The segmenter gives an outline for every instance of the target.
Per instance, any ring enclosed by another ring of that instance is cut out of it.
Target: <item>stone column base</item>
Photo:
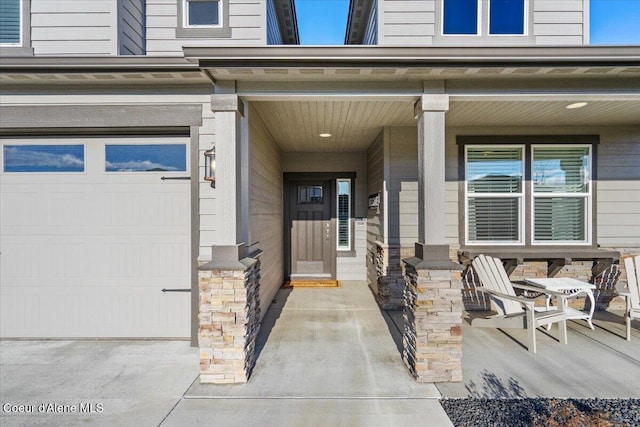
[[[227,383],[242,383],[247,382],[255,363],[255,341],[260,325],[259,285],[260,277],[260,263],[258,259],[245,258],[231,263],[212,262],[199,267],[199,289],[200,293],[199,310],[200,383]]]
[[[417,254],[422,256],[407,259],[403,262],[405,282],[404,296],[405,300],[404,311],[403,360],[418,382],[462,382],[462,313],[463,309],[462,298],[462,267],[449,260],[437,260],[429,258],[444,258],[425,252],[423,247]]]

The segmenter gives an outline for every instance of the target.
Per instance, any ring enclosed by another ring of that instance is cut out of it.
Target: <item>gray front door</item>
[[[304,181],[290,181],[287,197],[289,207],[288,218],[289,223],[287,228],[290,245],[289,255],[290,266],[289,270],[291,279],[335,279],[334,269],[335,259],[335,235],[333,223],[331,219],[332,195],[332,180],[306,180]]]

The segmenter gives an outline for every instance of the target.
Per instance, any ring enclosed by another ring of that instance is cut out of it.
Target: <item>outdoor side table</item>
[[[589,312],[574,309],[570,307],[566,307],[566,311],[569,319],[577,319],[586,320],[592,330],[595,329],[592,323],[592,318],[595,308],[595,303],[593,291],[596,288],[595,285],[571,278],[526,278],[525,283],[542,288],[560,292],[574,296],[581,294],[586,294],[591,303]],[[546,299],[547,308],[549,308],[550,300],[549,295]]]

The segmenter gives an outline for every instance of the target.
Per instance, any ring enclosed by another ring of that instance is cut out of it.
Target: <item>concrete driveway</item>
[[[83,425],[158,426],[180,401],[183,394],[198,377],[198,352],[188,341],[78,340],[60,340],[24,341],[2,340],[0,347],[0,424],[10,426],[58,426]],[[18,412],[21,406],[32,413]]]
[[[403,365],[398,347],[399,332],[387,313],[380,311],[365,282],[346,282],[341,288],[281,290],[265,316],[257,342],[258,359],[249,383],[240,385],[201,385],[198,381],[198,350],[190,347],[188,341],[0,341],[0,400],[3,405],[8,404],[8,412],[0,410],[0,425],[45,425],[193,426],[200,425],[233,426],[399,426],[414,425],[447,426],[452,425],[438,401],[440,394],[434,384],[417,384]],[[44,402],[97,411],[93,413],[39,413],[38,408]],[[13,413],[20,408],[16,405],[32,406],[35,413]]]

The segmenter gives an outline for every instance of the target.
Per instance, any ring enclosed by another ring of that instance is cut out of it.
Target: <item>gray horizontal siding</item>
[[[256,247],[262,250],[261,261],[261,275],[260,298],[263,317],[268,306],[282,284],[284,268],[283,259],[283,204],[282,157],[280,149],[272,138],[265,125],[252,106],[249,114],[250,131],[250,199],[249,203],[250,227],[250,240],[252,244],[257,243]]]
[[[384,191],[384,151],[383,136],[381,133],[367,150],[367,194],[371,195],[379,193],[381,198],[379,207],[368,209],[367,214],[367,228],[366,232],[367,250],[370,255],[367,258],[367,271],[368,283],[375,287],[377,280],[375,265],[372,261],[372,257],[376,252],[375,241],[384,242],[384,228],[383,224],[384,218],[384,197],[386,197]]]
[[[111,0],[75,1],[69,0],[51,1],[47,0],[31,0],[31,39],[35,55],[89,55],[96,56],[117,54],[117,43],[118,31],[117,16],[118,2]]]
[[[176,38],[176,31],[178,20],[178,0],[146,0],[147,20],[146,19],[147,33],[146,47],[148,55],[181,55],[183,46],[206,42],[207,45],[219,46],[242,45],[267,45],[267,8],[265,0],[228,0],[224,5],[229,7],[229,25],[231,32],[231,37],[215,38]]]

